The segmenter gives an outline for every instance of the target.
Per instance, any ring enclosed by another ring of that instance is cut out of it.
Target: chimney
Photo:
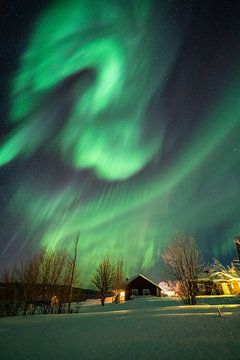
[[[237,249],[238,259],[240,262],[240,236],[236,236],[234,239],[235,244]]]

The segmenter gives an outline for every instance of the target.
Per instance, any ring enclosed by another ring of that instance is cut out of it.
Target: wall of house
[[[155,296],[161,296],[160,291],[160,289],[155,285],[145,279],[141,277],[138,277],[126,285],[126,299],[129,299],[132,294],[132,289],[138,289],[138,295],[143,295],[144,289],[149,289],[150,295]]]
[[[206,281],[202,280],[197,282],[198,291],[197,295],[237,295],[240,291],[240,281],[236,279],[231,281],[222,279],[224,280],[210,280]]]
[[[240,294],[240,281],[238,280],[234,280],[231,282],[231,286],[232,290],[231,292],[235,295]]]

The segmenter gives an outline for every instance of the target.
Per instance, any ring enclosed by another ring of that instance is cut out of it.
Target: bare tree
[[[41,263],[42,263],[46,253],[46,248],[41,248],[37,254],[25,262],[21,261],[17,268],[17,275],[16,279],[18,283],[22,286],[24,297],[24,308],[23,312],[25,315],[30,303],[34,303],[39,293],[41,293],[40,286],[37,290],[37,284],[39,284],[39,281],[41,269]]]
[[[113,288],[115,292],[115,301],[116,303],[120,302],[120,294],[122,290],[124,290],[126,282],[126,278],[124,270],[124,264],[122,259],[121,259],[117,261],[114,266],[114,273]]]
[[[18,301],[16,291],[16,287],[15,289],[14,285],[16,282],[16,269],[15,267],[13,268],[6,268],[2,271],[0,273],[0,281],[1,285],[0,294],[0,316],[16,316],[22,306],[22,304]]]
[[[69,263],[70,255],[64,250],[60,251],[54,250],[50,250],[43,246],[36,255],[23,263],[20,264],[18,268],[18,281],[21,285],[22,283],[25,300],[25,308],[27,309],[30,303],[33,304],[42,304],[45,313],[49,311],[52,297],[58,292],[58,296],[63,300],[65,296],[64,291],[65,287],[69,284]],[[62,291],[60,291],[61,287],[56,285],[62,285]]]
[[[116,290],[123,290],[125,286],[126,278],[124,270],[124,264],[122,259],[121,259],[117,261],[114,267],[115,267],[114,271],[115,273],[113,285],[113,288]]]
[[[68,309],[68,313],[72,312],[71,311],[72,293],[74,278],[76,266],[77,253],[78,247],[79,235],[78,233],[74,241],[74,255],[72,259],[70,261],[70,287],[69,296]]]
[[[113,287],[115,276],[115,270],[114,263],[113,265],[108,257],[104,258],[102,262],[101,262],[96,270],[94,275],[91,281],[92,283],[97,289],[99,293],[101,301],[102,306],[104,306],[105,300],[109,292],[109,291],[113,289]]]
[[[166,249],[161,253],[161,257],[167,268],[168,272],[172,277],[178,281],[178,286],[176,287],[176,291],[186,304],[196,304],[196,294],[197,290],[196,283],[198,275],[202,267],[201,256],[200,252],[197,246],[195,240],[191,236],[187,237],[184,235],[178,235]]]
[[[227,271],[227,269],[225,267],[218,259],[214,258],[213,259],[213,263],[210,264],[208,268],[208,270],[210,274],[223,271]]]
[[[9,289],[4,296],[6,299],[8,308],[10,309],[10,303],[14,304],[20,301],[23,309],[22,312],[24,314],[29,313],[29,308],[31,308],[31,314],[35,312],[36,308],[40,306],[44,314],[54,310],[50,304],[53,297],[58,298],[58,312],[62,311],[62,302],[68,302],[68,311],[70,312],[73,291],[73,287],[77,280],[76,261],[77,253],[78,235],[75,242],[75,248],[73,258],[66,250],[52,250],[45,247],[40,248],[38,252],[33,257],[21,262],[14,268],[3,271],[0,275],[0,281],[4,281],[5,288]],[[7,313],[4,308],[2,312]],[[12,290],[10,295],[11,288]]]
[[[238,258],[239,262],[240,260],[240,236],[236,236],[234,240],[234,242],[236,246]]]

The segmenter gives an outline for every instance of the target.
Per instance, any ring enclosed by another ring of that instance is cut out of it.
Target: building
[[[231,267],[225,268],[219,261],[215,259],[214,263],[210,269],[206,269],[204,273],[199,275],[196,283],[199,295],[235,295],[239,296],[240,292],[240,236],[236,236],[234,239],[234,244],[235,242],[238,258],[231,261]]]
[[[139,274],[128,280],[127,281],[125,289],[125,299],[128,300],[133,296],[137,296],[141,295],[148,296],[146,295],[157,296],[157,297],[161,296],[161,288],[155,283],[142,274]]]
[[[64,303],[68,302],[70,289],[68,285],[54,285],[48,284],[44,285],[44,287],[40,284],[26,284],[15,282],[0,282],[0,303],[5,301],[14,303],[17,302],[21,303],[28,302],[26,303],[45,304],[51,304],[52,298],[58,298],[60,302]],[[96,298],[98,293],[94,290],[83,289],[76,287],[72,287],[72,302],[77,302],[84,301],[90,298]]]
[[[237,274],[235,275],[230,274],[225,271],[217,271],[210,274],[205,274],[204,276],[200,276],[197,281],[198,295],[238,295],[240,292],[240,278]]]

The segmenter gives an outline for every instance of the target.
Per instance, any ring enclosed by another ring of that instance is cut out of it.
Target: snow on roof
[[[217,271],[206,275],[207,274],[200,274],[197,280],[200,281],[207,281],[228,280],[238,280],[239,282],[240,278],[237,276],[235,276],[223,271]]]
[[[159,288],[160,289],[161,289],[159,285],[154,282],[142,274],[137,274],[139,275],[134,276],[127,281],[127,284],[131,283],[132,281],[139,277],[141,277],[151,283],[155,286]]]
[[[211,275],[216,276],[218,276],[216,277],[220,276],[228,278],[232,280],[239,280],[239,277],[237,276],[232,275],[226,272],[221,271],[217,271],[219,272],[216,272]]]

